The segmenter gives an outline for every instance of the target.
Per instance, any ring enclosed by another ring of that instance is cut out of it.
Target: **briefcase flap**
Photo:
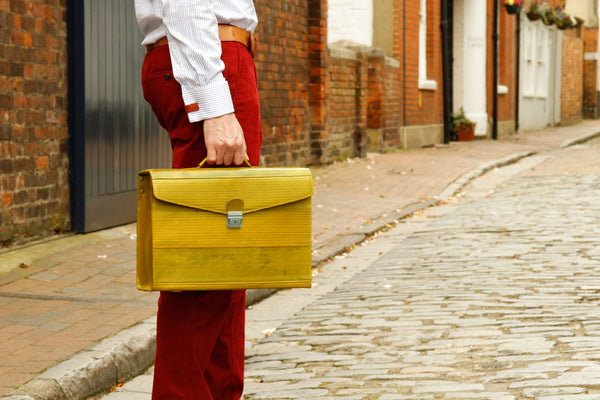
[[[243,202],[243,213],[249,213],[290,203],[311,197],[313,192],[311,172],[309,168],[247,168],[205,168],[149,170],[139,172],[141,177],[150,176],[153,195],[158,200],[186,207],[223,214],[227,214],[231,201],[238,199]]]

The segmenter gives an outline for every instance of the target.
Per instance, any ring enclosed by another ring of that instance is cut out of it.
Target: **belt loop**
[[[250,49],[249,49],[251,52],[253,57],[255,56],[258,51],[258,36],[256,33],[252,33],[250,36]]]
[[[166,46],[168,45],[168,41],[166,37],[164,37],[153,43],[151,44],[146,46],[147,48],[147,52],[149,52],[153,50],[158,47],[162,46]]]

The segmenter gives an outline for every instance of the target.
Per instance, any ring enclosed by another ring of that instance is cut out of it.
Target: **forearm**
[[[194,2],[192,7],[189,2],[175,1],[165,2],[163,6],[163,21],[167,29],[167,35],[174,76],[181,86],[183,99],[190,122],[196,122],[232,113],[234,109],[228,84],[223,75],[224,65],[221,59],[221,44],[218,34],[218,23],[214,8],[214,1],[203,0]]]

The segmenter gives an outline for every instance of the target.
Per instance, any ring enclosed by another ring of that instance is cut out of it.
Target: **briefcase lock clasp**
[[[243,211],[228,211],[227,214],[227,228],[240,228],[242,227],[243,217]]]

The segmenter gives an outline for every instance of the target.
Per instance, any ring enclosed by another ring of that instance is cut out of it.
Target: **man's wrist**
[[[196,122],[232,113],[234,112],[234,108],[229,88],[228,82],[224,80],[219,82],[202,88],[191,90],[182,89],[182,95],[189,121]]]

